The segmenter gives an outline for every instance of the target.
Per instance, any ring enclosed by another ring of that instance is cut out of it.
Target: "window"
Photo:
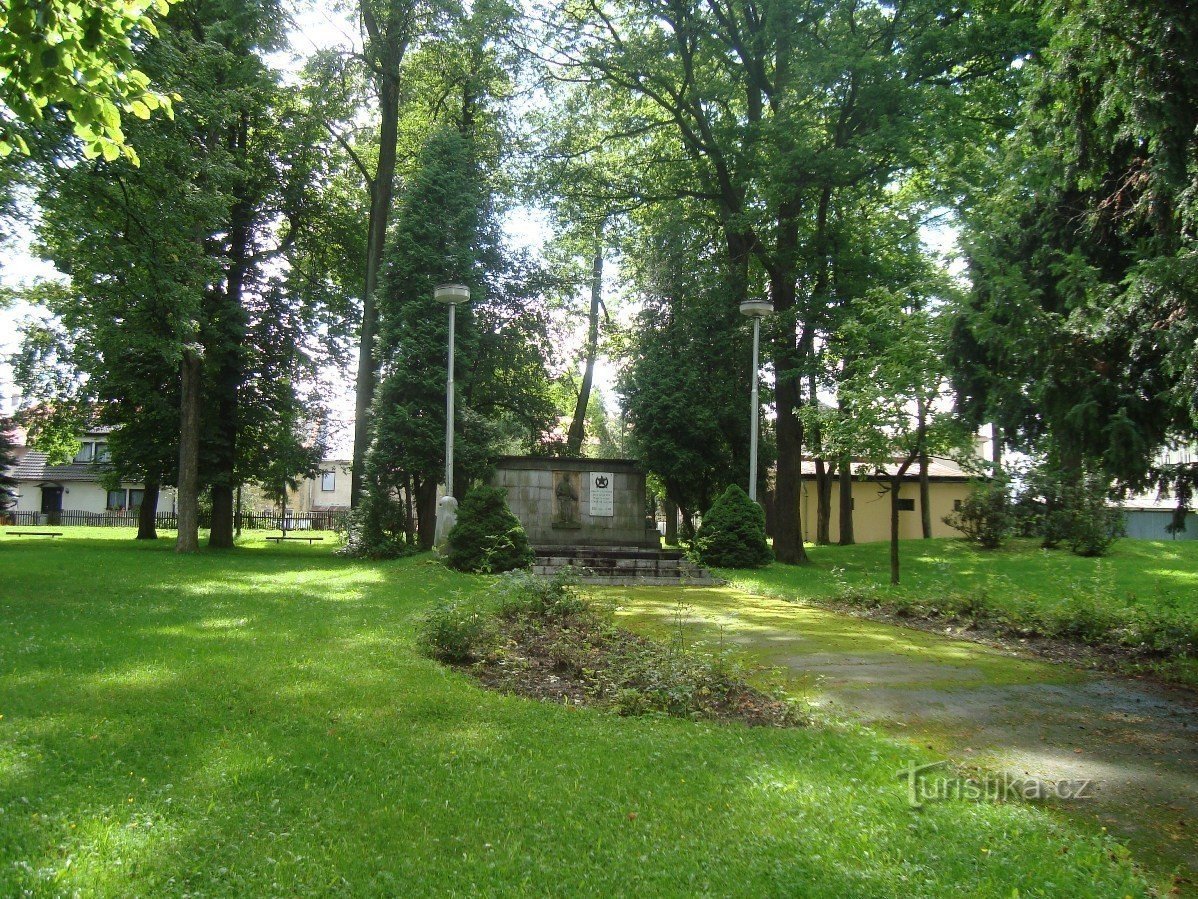
[[[136,510],[140,508],[142,504],[144,496],[144,489],[130,489],[128,492],[128,510]]]
[[[899,511],[914,511],[915,507],[915,502],[913,498],[899,498],[897,503]]]
[[[124,489],[109,490],[107,494],[107,500],[106,509],[112,511],[124,511],[127,507],[127,495]]]
[[[331,492],[335,490],[335,471],[323,471],[321,477],[321,490],[324,492]]]
[[[75,463],[88,463],[94,461],[95,442],[88,441],[82,443],[81,446],[74,459]]]
[[[96,442],[94,445],[94,461],[101,462],[106,462],[110,461],[110,457],[108,449],[107,442]]]
[[[953,499],[953,510],[958,512],[961,508],[962,504],[962,500],[958,499]]]

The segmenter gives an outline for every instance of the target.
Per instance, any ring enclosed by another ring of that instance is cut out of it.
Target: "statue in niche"
[[[581,526],[580,517],[580,473],[573,471],[560,471],[553,474],[555,505],[555,515],[551,525],[555,527],[577,528]]]

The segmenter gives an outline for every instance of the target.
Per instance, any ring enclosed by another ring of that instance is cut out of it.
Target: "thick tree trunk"
[[[418,520],[417,545],[422,550],[431,550],[434,544],[436,525],[437,499],[437,478],[429,478],[420,482],[417,488],[417,500]]]
[[[992,424],[992,462],[995,476],[1002,471],[1003,453],[1003,443],[1000,429],[997,424]]]
[[[158,480],[147,478],[144,487],[142,503],[139,509],[137,540],[157,540],[156,523],[157,511],[160,489]]]
[[[667,497],[663,502],[665,513],[665,541],[667,545],[674,546],[678,545],[678,505]]]
[[[854,530],[853,484],[852,461],[850,457],[844,457],[840,460],[839,469],[839,544],[843,546],[855,544]]]
[[[917,428],[919,479],[919,499],[921,518],[922,537],[929,540],[932,536],[932,521],[930,503],[930,494],[929,457],[927,445],[927,416],[928,408],[927,403],[923,397],[918,397],[917,402]]]
[[[602,233],[602,224],[597,229],[595,237],[591,282],[591,290],[584,372],[571,425],[568,433],[566,450],[568,455],[575,456],[581,455],[585,434],[585,422],[591,394],[597,351],[600,309],[602,302],[603,254]]]
[[[369,417],[376,384],[375,342],[378,315],[375,297],[382,260],[393,194],[396,169],[400,91],[399,67],[406,49],[406,42],[387,49],[382,68],[375,79],[379,98],[380,124],[377,168],[373,179],[368,185],[371,203],[369,212],[355,404],[355,427],[351,476],[350,505],[356,508],[360,499],[365,458],[371,435]],[[372,39],[377,40],[377,30],[368,23]]]
[[[176,551],[181,553],[198,551],[198,468],[200,433],[201,393],[202,361],[195,348],[185,348],[181,362],[181,404],[177,498],[177,519],[178,531]]]
[[[902,483],[901,476],[891,477],[890,493],[890,585],[896,585],[900,583],[899,528],[900,513],[899,502]]]
[[[775,389],[777,442],[778,455],[775,488],[775,523],[774,550],[777,561],[787,564],[804,564],[809,561],[803,542],[800,506],[801,464],[803,429],[798,413],[802,400],[795,327],[792,321],[796,301],[794,277],[789,273],[775,273],[771,278],[771,294],[776,312],[787,324],[777,329],[774,341],[774,359],[777,376]]]
[[[214,484],[211,489],[212,507],[209,544],[209,548],[232,548],[234,544],[234,489],[226,484]]]

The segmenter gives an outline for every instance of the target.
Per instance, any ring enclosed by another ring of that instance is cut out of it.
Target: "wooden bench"
[[[317,541],[323,541],[325,537],[317,536],[312,537],[296,536],[267,536],[264,540],[278,543],[284,541],[307,541],[310,545]]]
[[[63,532],[47,532],[25,531],[11,531],[6,531],[6,535],[21,536],[31,536],[54,537],[63,536]]]

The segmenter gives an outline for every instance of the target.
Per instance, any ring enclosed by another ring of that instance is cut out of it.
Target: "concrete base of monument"
[[[534,572],[547,577],[565,569],[575,569],[584,584],[618,586],[710,586],[724,583],[709,572],[686,559],[680,551],[633,547],[557,546],[534,546],[535,557]]]

